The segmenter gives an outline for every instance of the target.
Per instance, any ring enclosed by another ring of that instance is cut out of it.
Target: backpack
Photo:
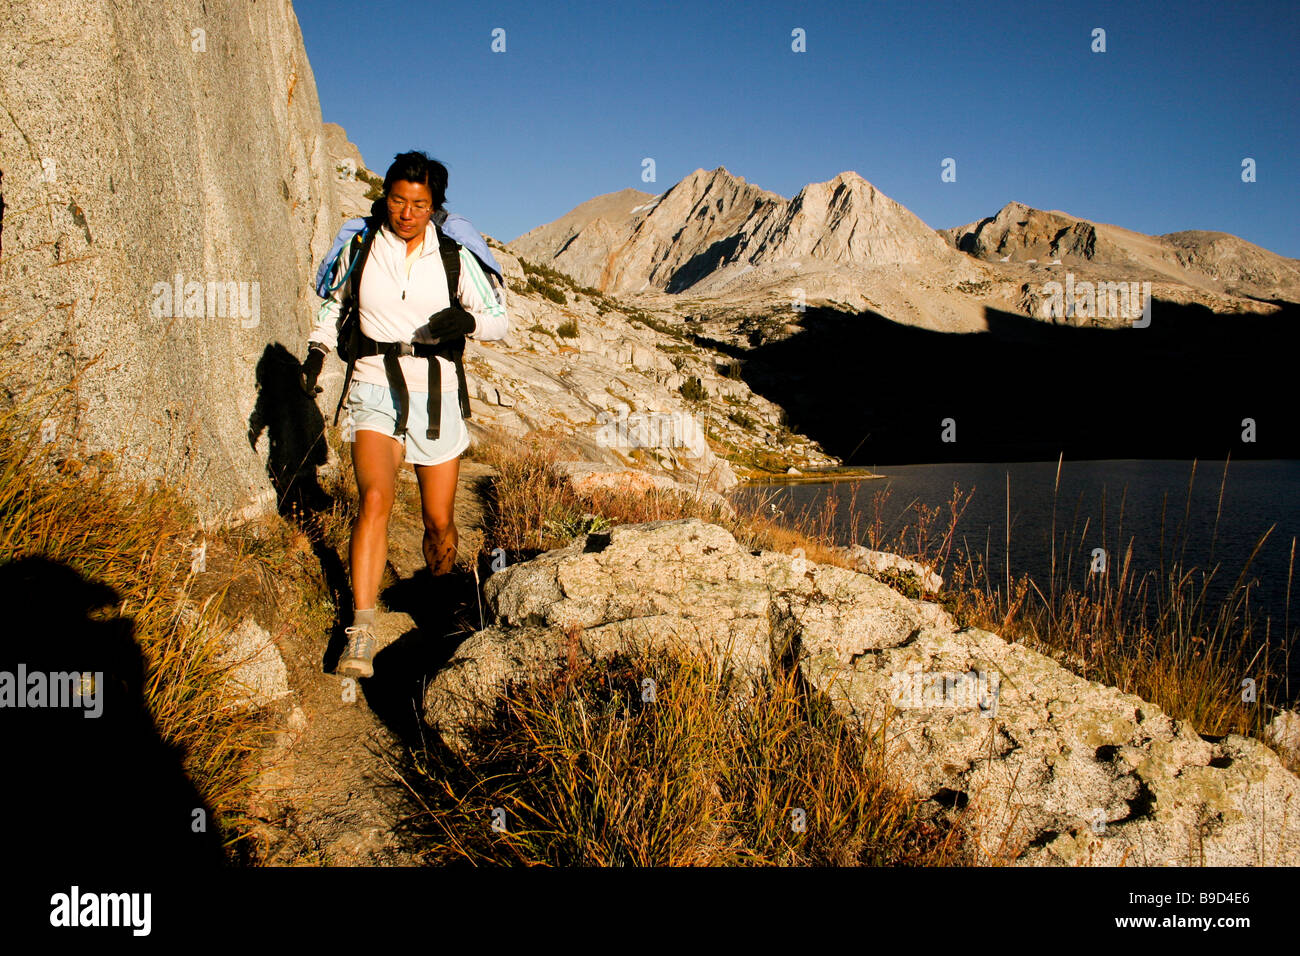
[[[338,319],[336,353],[348,365],[334,421],[337,427],[363,341],[359,316],[359,296],[362,277],[371,246],[385,219],[373,214],[362,221],[363,225],[343,243],[351,246],[348,269],[328,289],[330,294],[349,282],[347,295]],[[457,342],[441,344],[435,347],[415,346],[414,353],[429,358],[431,375],[434,371],[435,356],[442,356],[452,362],[458,379],[458,398],[463,418],[471,417],[462,361],[464,341],[461,337]],[[435,215],[435,230],[448,286],[449,303],[458,303],[461,244],[444,232]],[[398,432],[403,431],[407,415],[408,392],[394,362],[389,381],[399,394]],[[436,438],[439,430],[435,411],[441,395],[431,390],[429,395],[430,409],[429,438]],[[504,290],[493,283],[493,293],[504,307]],[[331,275],[338,271],[338,252],[329,265]],[[366,346],[375,347],[373,340],[365,339]]]
[[[357,323],[355,315],[348,312],[359,300],[359,279],[374,235],[385,220],[386,210],[381,209],[381,201],[376,200],[370,216],[350,219],[341,228],[317,272],[316,291],[321,298],[327,298],[356,273],[358,281],[349,288],[349,298],[340,317],[337,353],[346,364],[355,360]],[[483,269],[491,290],[501,308],[505,306],[505,287],[500,267],[481,236],[463,216],[438,209],[432,218],[440,232],[474,253]],[[447,270],[449,283],[449,301],[457,302],[459,259]],[[335,280],[341,251],[346,245],[352,245],[348,269]],[[450,264],[444,255],[444,268]]]
[[[338,319],[336,354],[348,365],[348,376],[350,380],[353,365],[357,357],[360,335],[359,308],[359,293],[362,273],[375,236],[381,223],[366,219],[364,228],[353,235],[347,243],[351,248],[348,268],[333,286],[327,291],[331,294],[351,280],[347,296]],[[337,272],[338,252],[331,267]],[[455,295],[455,286],[451,291]]]

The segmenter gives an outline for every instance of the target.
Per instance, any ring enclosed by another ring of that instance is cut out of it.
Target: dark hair
[[[383,185],[383,199],[387,198],[394,183],[398,181],[426,184],[431,191],[434,210],[442,209],[445,203],[448,180],[448,170],[442,163],[430,157],[422,151],[411,151],[397,155],[387,171]]]

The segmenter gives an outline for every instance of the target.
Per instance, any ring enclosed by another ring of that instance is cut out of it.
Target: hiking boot
[[[360,678],[373,676],[373,658],[375,650],[376,638],[371,628],[366,626],[350,626],[344,629],[348,637],[348,641],[335,672],[340,675]]]

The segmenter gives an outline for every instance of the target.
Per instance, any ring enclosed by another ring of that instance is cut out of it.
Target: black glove
[[[426,325],[421,327],[414,333],[412,341],[419,344],[436,345],[447,340],[472,333],[476,328],[476,319],[460,305],[454,305],[434,314]]]
[[[316,384],[321,371],[326,353],[324,349],[314,343],[309,350],[307,358],[303,361],[300,371],[300,386],[305,394],[312,398],[324,389]]]

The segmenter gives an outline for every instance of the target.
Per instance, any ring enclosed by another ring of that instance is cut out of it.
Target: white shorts
[[[437,465],[457,458],[469,445],[469,435],[460,411],[457,391],[442,391],[441,396],[440,437],[435,441],[425,435],[428,425],[427,392],[410,391],[405,435],[395,435],[398,394],[390,387],[355,381],[350,387],[346,407],[355,430],[370,430],[393,437],[404,444],[406,463],[417,465]]]

